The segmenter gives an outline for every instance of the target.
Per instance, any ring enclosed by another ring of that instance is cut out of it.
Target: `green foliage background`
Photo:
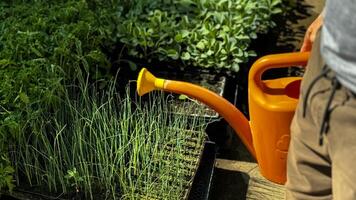
[[[34,0],[32,1],[1,1],[0,6],[0,133],[0,156],[4,159],[0,159],[0,171],[9,171],[4,169],[9,165],[4,161],[8,161],[9,144],[18,139],[18,135],[23,132],[32,133],[37,120],[40,115],[54,109],[59,104],[59,100],[64,90],[63,80],[75,80],[77,74],[82,72],[91,73],[97,79],[105,77],[111,66],[109,59],[103,50],[111,48],[115,43],[116,24],[120,15],[119,1],[97,1],[93,0],[87,1],[48,1]]]
[[[272,15],[282,12],[281,7],[281,0],[163,0],[159,1],[145,0],[135,0],[132,4],[119,27],[119,35],[120,41],[126,45],[129,55],[142,59],[151,60],[180,60],[187,65],[191,65],[204,68],[227,69],[236,72],[239,70],[239,64],[247,62],[248,58],[255,55],[254,51],[249,51],[248,47],[252,39],[256,38],[258,33],[264,33],[271,27],[275,25],[272,19]]]

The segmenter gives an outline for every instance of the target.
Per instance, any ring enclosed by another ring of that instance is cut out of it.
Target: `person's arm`
[[[301,48],[300,51],[303,52],[311,51],[313,43],[314,43],[315,38],[318,31],[321,27],[323,25],[324,11],[323,9],[323,11],[312,23],[308,28],[304,37],[304,40]]]

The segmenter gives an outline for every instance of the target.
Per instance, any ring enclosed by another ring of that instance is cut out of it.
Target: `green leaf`
[[[175,59],[175,60],[179,58],[179,53],[174,49],[169,49],[167,52],[167,54],[170,58]]]
[[[214,51],[209,49],[207,52],[207,55],[210,56],[214,55]]]
[[[280,0],[272,0],[271,7],[274,7],[282,3],[282,1]]]
[[[178,99],[180,100],[184,100],[188,99],[188,96],[182,94],[180,95],[179,95]]]
[[[270,12],[273,14],[277,14],[282,13],[282,9],[280,8],[275,8]]]
[[[30,48],[32,51],[32,52],[36,54],[36,56],[40,57],[44,57],[43,56],[40,51],[39,51],[35,48],[31,46]]]
[[[239,35],[235,38],[238,40],[243,41],[250,41],[250,38],[246,35]]]
[[[181,57],[182,60],[189,60],[191,57],[189,53],[190,52],[184,52]]]
[[[241,57],[244,55],[244,51],[243,50],[239,48],[238,51],[238,53],[236,54],[234,54],[234,56]]]
[[[4,172],[8,174],[11,174],[15,172],[14,168],[10,166],[6,166],[4,169]]]
[[[239,69],[239,64],[237,63],[233,63],[231,67],[231,68],[234,72],[238,72],[240,68]]]
[[[199,56],[204,59],[208,58],[208,55],[205,53],[203,53]]]
[[[201,42],[200,40],[196,46],[198,49],[203,50],[205,49],[205,45],[203,41],[201,39]]]
[[[13,184],[13,177],[10,175],[5,177],[6,185],[8,188],[10,192],[12,192],[14,187],[16,186]]]
[[[236,63],[242,63],[243,62],[240,58],[236,57],[232,60]]]
[[[20,91],[19,96],[20,100],[26,104],[28,104],[30,102],[29,98],[25,93],[21,92]]]
[[[208,26],[209,25],[205,24],[201,27],[200,32],[200,34],[204,35],[208,35],[210,33],[209,29],[207,29]]]
[[[230,30],[230,29],[227,25],[223,25],[222,27],[224,32],[229,32]]]
[[[255,39],[257,38],[257,34],[255,32],[251,32],[250,34],[250,38]]]
[[[177,34],[175,37],[175,41],[179,43],[183,41],[183,37],[182,34]]]
[[[248,51],[248,56],[252,57],[256,57],[257,55],[255,51],[250,51],[252,50]]]
[[[185,38],[189,36],[190,32],[187,30],[182,30],[181,33],[182,37]]]
[[[134,49],[130,49],[128,53],[129,55],[133,56],[137,56],[138,55],[138,51],[137,51]]]
[[[0,62],[0,68],[4,68],[11,64],[12,62],[10,60],[6,59],[1,59]]]

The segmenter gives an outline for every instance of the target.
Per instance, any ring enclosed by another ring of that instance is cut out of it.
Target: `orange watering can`
[[[186,95],[196,99],[209,106],[221,115],[232,127],[252,155],[256,158],[262,175],[269,180],[280,184],[284,184],[286,180],[286,161],[290,138],[290,124],[295,111],[298,100],[301,77],[287,77],[270,80],[261,80],[262,75],[267,69],[306,65],[310,53],[287,53],[285,54],[269,55],[261,58],[254,63],[250,70],[249,75],[248,93],[249,103],[250,121],[232,104],[225,99],[211,91],[199,86],[185,82],[168,80],[157,78],[146,69],[142,69],[138,76],[137,91],[140,96],[154,90],[162,90]]]

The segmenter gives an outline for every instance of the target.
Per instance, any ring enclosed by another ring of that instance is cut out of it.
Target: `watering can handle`
[[[310,53],[308,52],[297,52],[293,53],[289,53],[277,54],[265,56],[257,60],[252,66],[249,73],[249,83],[252,84],[256,84],[256,89],[262,90],[264,86],[261,80],[262,76],[262,75],[266,70],[274,68],[283,68],[293,66],[304,66],[307,64]]]

